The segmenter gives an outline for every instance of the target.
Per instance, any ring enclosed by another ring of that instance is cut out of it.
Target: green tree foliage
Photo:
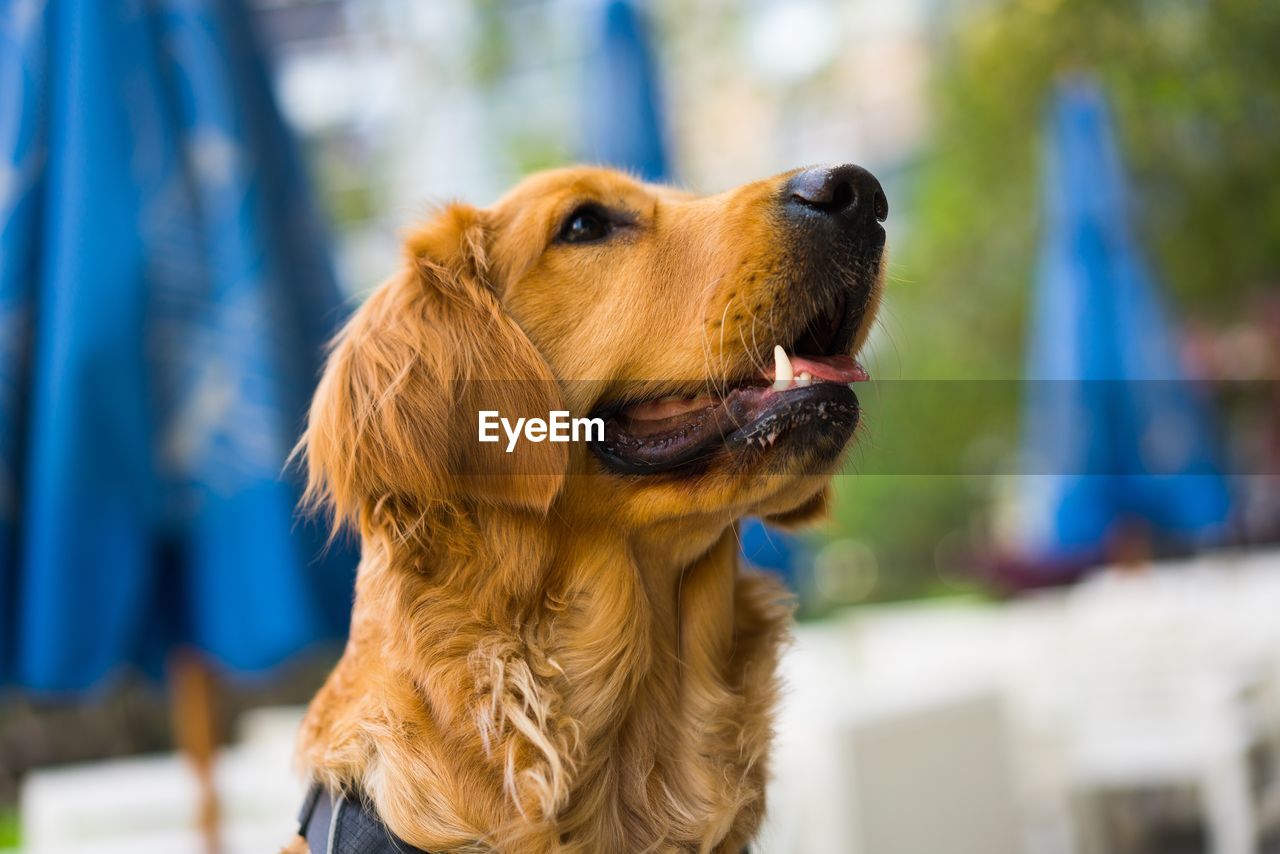
[[[999,370],[1016,357],[1038,226],[1038,161],[1040,129],[1050,89],[1060,74],[1087,69],[1101,78],[1115,114],[1124,152],[1137,192],[1136,223],[1156,269],[1184,310],[1231,318],[1245,292],[1276,281],[1280,260],[1280,5],[1246,0],[1159,2],[1155,0],[1043,0],[1002,4],[960,28],[944,48],[935,88],[937,116],[933,148],[921,169],[916,208],[919,217],[904,262],[920,296],[949,294],[975,326],[978,356],[996,359],[981,365]],[[945,359],[963,365],[964,350]]]

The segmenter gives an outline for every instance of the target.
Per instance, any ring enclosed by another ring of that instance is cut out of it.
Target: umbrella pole
[[[199,800],[197,821],[206,854],[217,854],[221,849],[219,826],[219,802],[214,779],[214,762],[218,739],[217,712],[218,679],[206,662],[197,652],[188,650],[175,653],[170,662],[171,722],[177,747],[191,764],[196,774]]]

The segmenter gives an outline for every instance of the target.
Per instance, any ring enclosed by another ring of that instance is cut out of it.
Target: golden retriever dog
[[[581,852],[742,851],[762,821],[777,663],[790,618],[789,594],[774,578],[739,567],[736,524],[747,515],[790,526],[817,518],[859,416],[852,384],[867,377],[855,358],[873,321],[883,287],[886,199],[876,178],[859,166],[800,169],[705,198],[601,168],[569,168],[533,175],[487,210],[451,203],[408,237],[402,271],[375,291],[338,337],[315,396],[303,442],[311,501],[359,534],[362,545],[350,638],[340,662],[311,704],[300,736],[300,761],[309,778],[330,793],[356,793],[392,834],[425,851]],[[512,420],[560,411],[599,418],[604,430],[587,442],[478,442],[477,416],[484,409]]]

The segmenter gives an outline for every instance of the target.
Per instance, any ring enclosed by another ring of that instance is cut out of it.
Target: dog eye
[[[585,206],[575,210],[565,221],[557,237],[558,242],[574,244],[598,241],[608,236],[613,230],[613,224],[604,212],[592,206]]]

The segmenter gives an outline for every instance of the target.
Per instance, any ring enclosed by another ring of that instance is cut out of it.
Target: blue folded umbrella
[[[661,181],[671,179],[667,152],[660,89],[647,21],[630,0],[603,0],[597,41],[586,62],[586,135],[585,156],[588,161],[626,169],[647,180]]]
[[[1181,367],[1173,326],[1137,245],[1129,221],[1128,192],[1106,105],[1096,81],[1080,75],[1061,82],[1047,118],[1043,180],[1045,220],[1033,303],[1026,371],[1028,382],[1024,422],[1028,476],[1022,479],[1021,509],[1027,522],[1022,548],[1049,566],[1071,566],[1077,560],[1097,559],[1118,525],[1137,524],[1156,537],[1189,545],[1210,542],[1223,536],[1232,505],[1204,401]]]
[[[353,559],[341,546],[326,551],[323,532],[295,517],[298,484],[282,471],[309,401],[324,343],[342,317],[340,298],[288,134],[274,103],[246,9],[237,1],[15,0],[0,17],[0,278],[0,682],[46,691],[85,690],[126,662],[156,669],[173,645],[194,645],[231,669],[266,668],[319,639],[342,636],[349,609]]]

